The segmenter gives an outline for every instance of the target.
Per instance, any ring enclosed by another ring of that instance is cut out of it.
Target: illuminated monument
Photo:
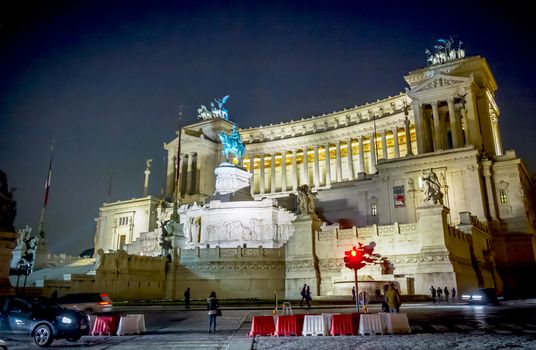
[[[454,287],[461,291],[483,286],[515,291],[535,269],[536,242],[535,233],[534,185],[523,164],[513,151],[503,151],[499,123],[499,110],[494,97],[497,86],[486,60],[479,56],[465,57],[465,52],[451,40],[440,40],[428,56],[428,66],[413,71],[404,77],[409,87],[399,95],[324,115],[256,128],[236,129],[224,107],[228,96],[198,110],[200,122],[180,128],[179,136],[163,146],[168,153],[166,202],[152,196],[102,205],[97,219],[96,248],[114,255],[121,249],[132,255],[161,256],[162,222],[171,219],[175,197],[178,202],[178,223],[170,234],[173,248],[165,273],[152,282],[164,285],[159,292],[162,297],[178,298],[187,286],[201,295],[214,288],[224,297],[273,297],[274,290],[288,298],[298,297],[300,288],[305,283],[311,285],[313,295],[350,295],[354,275],[343,264],[343,252],[356,243],[376,242],[377,252],[390,259],[392,266],[370,266],[360,271],[364,288],[373,288],[387,280],[399,282],[403,294],[428,294],[430,285]],[[224,137],[234,137],[245,145],[245,151],[233,161],[226,150],[240,151]],[[304,197],[313,205],[303,206]]]

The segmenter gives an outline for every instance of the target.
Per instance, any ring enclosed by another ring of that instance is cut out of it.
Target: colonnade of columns
[[[190,152],[188,153],[181,153],[180,158],[179,169],[178,188],[180,197],[184,197],[186,195],[194,195],[197,191],[198,183],[197,164],[198,160],[198,156],[196,152]]]
[[[417,132],[421,135],[417,140],[418,144],[417,147],[419,153],[423,153],[454,148],[462,147],[470,142],[471,138],[471,130],[476,131],[475,127],[476,119],[469,109],[473,109],[472,96],[470,92],[468,98],[467,109],[463,104],[457,107],[455,97],[451,97],[441,100],[435,100],[429,103],[421,103],[417,100],[413,100],[413,107]]]
[[[296,191],[299,185],[306,184],[314,188],[328,187],[337,182],[355,180],[358,173],[376,173],[377,158],[386,159],[399,158],[401,154],[401,142],[398,138],[403,137],[405,148],[405,156],[413,156],[409,120],[402,126],[380,131],[376,133],[372,132],[356,137],[350,137],[345,139],[288,150],[283,150],[266,154],[248,153],[245,164],[251,174],[252,194],[259,194]],[[378,148],[382,151],[378,155]]]

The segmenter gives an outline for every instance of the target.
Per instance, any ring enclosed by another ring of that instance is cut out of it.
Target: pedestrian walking
[[[209,333],[213,332],[214,334],[216,331],[216,319],[218,312],[219,308],[219,304],[218,300],[214,291],[212,291],[207,299],[208,320],[209,322]]]
[[[306,297],[305,295],[306,302],[309,308],[311,307],[311,303],[312,299],[310,290],[310,286],[307,286],[306,291]]]
[[[190,309],[190,287],[188,287],[184,293],[184,297],[185,309],[188,310]]]
[[[356,286],[352,287],[352,301],[355,302],[356,298],[356,292],[355,287]]]
[[[449,298],[449,291],[447,287],[445,286],[444,290],[445,300],[448,304]]]
[[[452,297],[454,303],[456,300],[456,290],[453,286],[451,293],[451,297]]]
[[[385,294],[385,301],[387,304],[389,308],[389,312],[392,313],[396,313],[397,311],[397,307],[400,303],[400,300],[399,295],[395,289],[393,283],[391,282]]]
[[[305,283],[301,291],[301,298],[302,296],[300,303],[300,307],[303,307],[303,303],[306,299],[306,294],[307,286]]]
[[[434,303],[436,303],[436,289],[432,286],[431,285],[430,289],[432,297],[433,304]]]
[[[442,290],[439,286],[436,290],[437,294],[438,302],[441,302],[442,300]]]

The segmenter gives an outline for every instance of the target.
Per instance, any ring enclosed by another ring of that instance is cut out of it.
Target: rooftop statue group
[[[458,59],[465,57],[465,50],[462,49],[462,41],[458,41],[457,49],[455,46],[455,42],[452,37],[448,39],[438,39],[437,42],[434,46],[434,52],[428,49],[424,50],[427,56],[427,63],[432,65],[435,64],[441,64]]]
[[[209,119],[220,118],[228,120],[228,112],[223,106],[227,101],[230,95],[226,95],[220,99],[216,98],[213,102],[210,103],[210,111],[203,105],[200,106],[197,111],[198,113],[198,119],[208,120]],[[214,102],[217,104],[218,107],[215,106]]]

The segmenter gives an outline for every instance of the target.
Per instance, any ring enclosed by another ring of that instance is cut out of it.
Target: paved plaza
[[[88,336],[73,344],[65,340],[54,341],[52,349],[128,350],[133,349],[232,349],[237,350],[258,349],[319,349],[428,349],[432,348],[451,349],[502,349],[507,348],[536,349],[536,304],[492,306],[444,305],[420,304],[405,304],[413,334],[396,335],[317,337],[261,337],[251,338],[246,335],[251,326],[251,320],[254,315],[266,315],[271,313],[270,309],[223,308],[223,316],[218,317],[217,333],[208,335],[207,317],[206,311],[201,309],[185,311],[180,306],[162,306],[124,307],[124,312],[140,312],[145,314],[147,329],[146,334],[127,336]],[[10,350],[39,349],[27,338],[8,339]],[[353,308],[326,307],[310,309],[294,308],[294,313],[351,312]],[[378,305],[372,305],[370,312],[379,312]]]

